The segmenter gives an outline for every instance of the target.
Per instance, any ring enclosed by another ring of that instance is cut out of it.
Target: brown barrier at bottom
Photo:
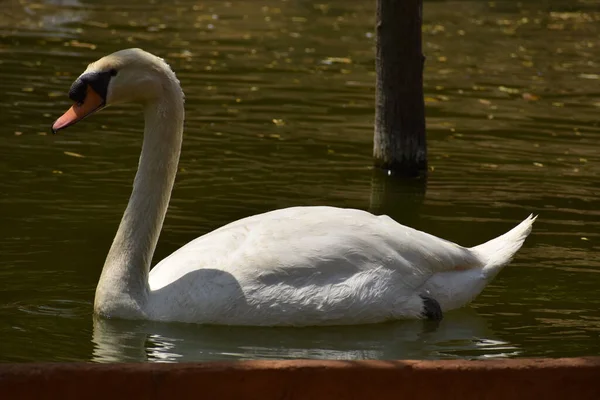
[[[423,399],[600,399],[600,357],[555,359],[521,359],[478,361],[313,361],[268,361],[212,362],[192,364],[97,364],[83,363],[61,364],[0,364],[0,399],[101,399],[105,400],[126,399],[259,399],[263,400],[278,399],[400,399],[404,398]]]

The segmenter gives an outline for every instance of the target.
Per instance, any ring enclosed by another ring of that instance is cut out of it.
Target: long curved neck
[[[132,194],[105,262],[97,288],[94,307],[96,313],[107,316],[128,318],[144,316],[149,289],[148,279],[151,262],[167,210],[178,166],[182,140],[184,115],[183,96],[180,86],[174,76],[168,80],[171,85],[166,85],[164,94],[159,101],[147,104],[144,109],[145,117],[145,126],[142,150],[137,173],[135,177]]]

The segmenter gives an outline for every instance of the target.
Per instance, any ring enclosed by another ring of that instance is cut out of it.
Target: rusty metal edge
[[[512,359],[479,361],[457,360],[427,361],[398,360],[380,361],[347,361],[289,360],[156,364],[145,363],[131,364],[57,363],[0,364],[0,399],[138,399],[184,399],[189,398],[242,399],[395,399],[412,396],[422,399],[454,398],[467,399],[544,399],[555,398],[600,399],[600,357],[552,359]]]

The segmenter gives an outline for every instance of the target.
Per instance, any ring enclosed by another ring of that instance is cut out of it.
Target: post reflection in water
[[[405,179],[392,175],[385,171],[374,169],[371,180],[371,188],[370,205],[368,211],[376,215],[387,215],[398,221],[402,221],[403,225],[413,226],[419,215],[419,211],[426,197],[427,181],[426,177],[415,179]]]

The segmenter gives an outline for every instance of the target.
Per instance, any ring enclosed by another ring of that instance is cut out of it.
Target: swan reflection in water
[[[515,345],[496,338],[486,325],[486,321],[471,308],[448,313],[442,321],[406,320],[371,325],[291,328],[207,326],[188,324],[117,320],[94,317],[93,341],[94,345],[92,362],[183,362],[221,360],[263,359],[331,359],[350,360],[373,359],[420,359],[491,358],[514,357],[521,352]]]

